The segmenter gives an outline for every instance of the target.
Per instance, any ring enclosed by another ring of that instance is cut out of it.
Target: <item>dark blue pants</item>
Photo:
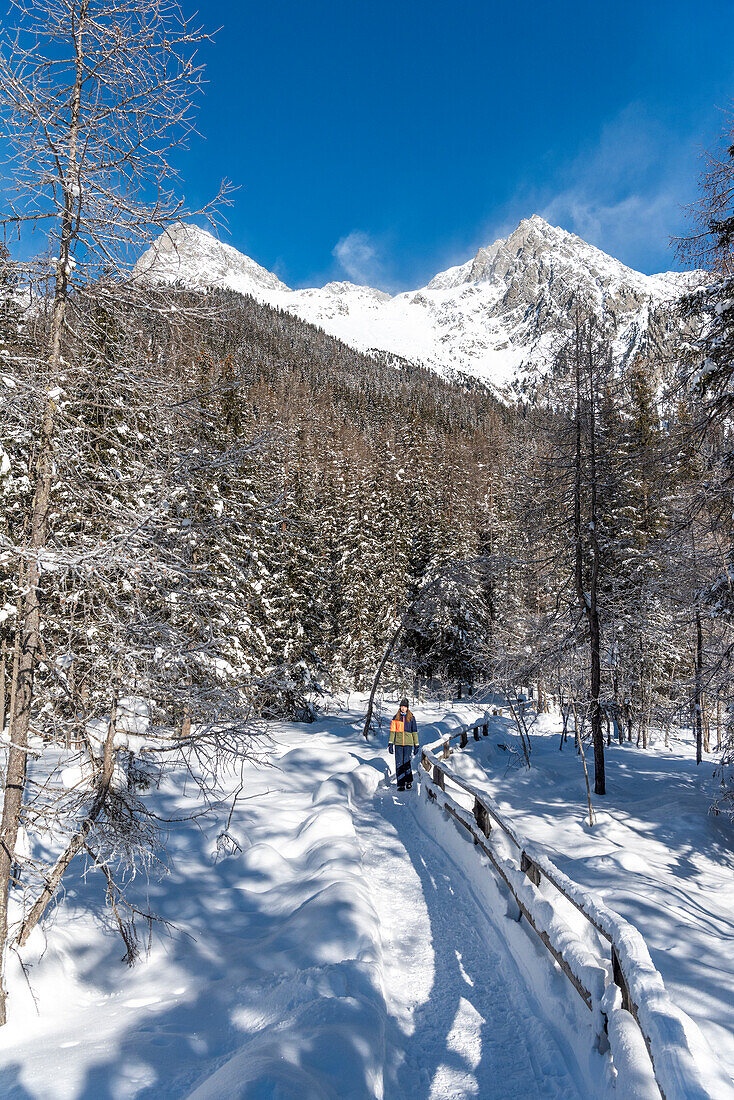
[[[404,789],[407,784],[412,784],[413,780],[413,774],[411,764],[411,757],[413,749],[412,745],[401,746],[396,744],[394,749],[397,784],[398,790]]]

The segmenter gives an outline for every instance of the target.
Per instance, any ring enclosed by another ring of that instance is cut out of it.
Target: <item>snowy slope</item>
[[[613,322],[619,357],[628,356],[646,340],[655,345],[665,342],[671,306],[700,276],[673,272],[650,276],[634,271],[576,236],[552,226],[536,215],[521,222],[513,233],[480,250],[469,262],[436,275],[424,288],[391,296],[381,291],[347,282],[332,282],[318,289],[292,290],[251,259],[197,227],[178,223],[155,241],[139,260],[134,273],[145,280],[178,281],[193,287],[227,287],[297,315],[361,351],[386,351],[441,371],[456,369],[484,379],[500,388],[515,378],[522,367],[542,361],[561,333],[569,330],[576,299],[593,304]]]

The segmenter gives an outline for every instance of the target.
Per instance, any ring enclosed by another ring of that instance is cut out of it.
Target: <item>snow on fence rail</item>
[[[634,1064],[635,1030],[644,1040],[656,1085],[663,1100],[723,1100],[721,1078],[714,1083],[702,1067],[690,1041],[698,1027],[671,1002],[640,931],[557,869],[550,859],[521,838],[502,815],[490,796],[458,775],[448,764],[456,740],[463,749],[472,735],[475,741],[489,734],[487,717],[421,749],[422,779],[429,799],[442,807],[484,853],[509,890],[520,911],[593,1014],[600,1050],[610,1049],[618,1074],[638,1078],[638,1085],[624,1095],[651,1096]],[[603,964],[547,897],[538,892],[542,877],[609,942],[611,967]],[[495,825],[519,853],[519,860],[506,857],[491,836]],[[446,793],[447,780],[474,799],[471,813]]]

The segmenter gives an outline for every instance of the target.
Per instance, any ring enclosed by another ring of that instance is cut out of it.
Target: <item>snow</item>
[[[505,942],[504,904],[497,893],[490,904],[457,874],[452,852],[453,831],[431,807],[425,813],[417,797],[407,804],[392,788],[383,789],[372,806],[364,805],[359,823],[367,875],[373,884],[372,896],[379,916],[383,947],[386,1000],[391,1011],[392,1075],[387,1080],[387,1096],[444,1098],[473,1096],[523,1100],[530,1096],[570,1099],[590,1095],[585,1071],[576,1056],[570,1034],[581,1021],[573,1005],[560,1007],[567,1026],[558,1028],[537,996],[536,987],[528,986]]]
[[[537,930],[546,934],[553,948],[564,958],[575,977],[589,994],[594,1017],[593,1026],[598,1041],[603,1033],[603,1023],[600,1013],[600,1007],[607,979],[607,971],[585,944],[574,925],[578,925],[578,921],[568,922],[559,911],[560,907],[555,897],[552,903],[540,898],[514,860],[504,857],[502,834],[494,830],[486,843],[505,878],[511,885],[515,895],[530,915]],[[447,803],[447,798],[443,791],[426,778],[424,782],[431,787],[438,805],[442,807]],[[453,811],[472,828],[475,824],[472,815],[458,808]]]
[[[131,696],[119,698],[117,706],[116,729],[122,732],[142,735],[149,731],[151,719],[151,706],[149,701],[142,697]]]
[[[46,940],[38,929],[24,953],[41,1016],[18,969],[11,977],[12,1021],[0,1034],[0,1095],[7,1097],[231,1097],[264,1094],[332,1096],[338,1079],[344,1096],[380,1095],[386,1011],[373,972],[379,964],[378,924],[361,871],[361,854],[350,812],[339,791],[314,803],[314,789],[345,763],[354,771],[361,765],[328,736],[299,728],[279,735],[277,767],[249,770],[246,795],[238,801],[229,832],[237,841],[223,855],[217,840],[232,803],[208,829],[195,822],[172,830],[173,865],[166,879],[150,882],[146,892],[155,910],[178,925],[170,940],[157,932],[149,958],[130,971],[118,961],[123,949],[106,927],[100,882],[97,912],[88,914],[72,900],[83,886],[77,876]],[[177,783],[167,782],[156,795],[162,817],[179,817],[193,808],[181,775]],[[354,778],[354,790],[370,787],[363,773]],[[239,776],[231,776],[232,789],[239,787]]]
[[[229,792],[213,819],[181,820],[198,808],[193,784],[182,772],[147,794],[162,819],[170,820],[170,869],[162,879],[135,880],[136,900],[175,924],[169,936],[154,930],[150,954],[129,971],[104,909],[104,879],[71,870],[64,902],[44,931],[36,928],[24,953],[28,982],[14,953],[10,954],[10,1023],[0,1031],[0,1095],[11,1100],[97,1100],[102,1097],[169,1098],[310,1097],[447,1098],[472,1097],[622,1100],[651,1097],[649,1064],[630,1016],[607,994],[613,1061],[598,1049],[595,1019],[531,931],[508,916],[507,892],[486,859],[425,795],[425,788],[397,794],[384,738],[366,744],[361,736],[365,699],[353,696],[351,704],[309,726],[271,723],[272,767],[250,765],[227,779]],[[424,744],[478,717],[471,706],[415,705]],[[589,942],[579,944],[575,964],[601,1001],[600,974]],[[565,935],[543,891],[532,903],[553,937]],[[451,766],[478,770],[487,739],[451,757]],[[119,708],[136,731],[148,721],[143,699],[132,698]],[[492,832],[498,858],[509,861],[509,854]],[[518,886],[533,893],[523,876]]]
[[[645,1039],[649,1044],[657,1075],[666,1097],[681,1096],[689,1100],[734,1094],[725,1076],[709,1070],[713,1058],[701,1033],[694,1023],[672,1004],[658,972],[653,965],[646,945],[638,930],[563,875],[546,856],[539,854],[508,826],[507,834],[579,908],[585,911],[614,944]],[[545,902],[514,861],[505,859],[495,850],[495,861],[538,931],[546,934],[550,943],[564,959],[574,976],[589,993],[596,1036],[601,1040],[604,1032],[602,1009],[608,966],[602,967],[581,941],[584,932],[572,907],[560,894],[554,894],[551,902]],[[462,799],[466,790],[473,796],[479,792],[484,802],[501,821],[502,815],[493,800],[462,780],[462,791],[452,793]],[[441,806],[447,801],[443,791],[434,787],[434,793]],[[498,833],[494,829],[487,846],[495,848]],[[471,815],[460,810],[457,816],[471,824]],[[456,775],[445,763],[442,768],[447,776]],[[436,760],[428,751],[427,758]]]
[[[139,278],[150,276],[168,281],[181,281],[192,287],[227,286],[241,293],[255,295],[286,291],[287,287],[274,275],[229,245],[219,241],[211,234],[199,227],[178,222],[165,231],[137,262],[134,274]]]
[[[488,794],[504,819],[530,840],[524,845],[532,859],[544,868],[550,856],[560,882],[619,943],[623,968],[632,978],[631,989],[643,1026],[660,1048],[689,1046],[699,1064],[721,1063],[720,1095],[726,1095],[734,1075],[734,1009],[731,996],[734,968],[730,946],[734,900],[731,824],[708,813],[716,793],[712,760],[696,769],[694,748],[689,740],[672,741],[670,750],[657,743],[646,754],[630,745],[612,745],[607,751],[607,797],[594,799],[597,822],[591,830],[586,819],[584,776],[571,739],[562,754],[558,750],[560,726],[556,715],[541,716],[532,731],[532,769],[514,769],[497,743],[513,743],[512,723],[504,718],[490,718],[490,737],[451,757],[451,767],[471,785]]]
[[[619,1076],[625,1083],[625,1094],[628,1100],[658,1100],[660,1093],[654,1078],[652,1066],[640,1030],[631,1014],[621,1007],[621,991],[613,984],[609,984],[601,1005],[607,1019],[607,1033],[614,1064]]]
[[[647,331],[651,306],[675,300],[700,280],[700,273],[671,272],[650,276],[634,271],[577,237],[534,216],[521,222],[513,233],[480,250],[472,260],[435,276],[425,287],[391,296],[374,288],[334,281],[321,288],[292,290],[256,262],[197,227],[178,223],[163,234],[140,258],[133,273],[139,278],[181,283],[193,287],[226,287],[291,313],[319,327],[359,351],[390,353],[442,372],[457,370],[488,381],[500,390],[517,378],[520,368],[545,361],[557,340],[557,331],[568,325],[570,295],[577,292],[617,319],[617,354],[624,355],[637,346]]]
[[[17,606],[7,603],[0,607],[0,624],[1,624],[17,614]]]

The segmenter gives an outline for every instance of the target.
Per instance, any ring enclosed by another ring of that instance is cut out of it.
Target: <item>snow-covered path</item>
[[[542,1011],[508,953],[501,934],[435,838],[423,829],[416,811],[417,792],[402,794],[382,788],[356,817],[365,872],[378,915],[383,951],[384,985],[391,1022],[388,1033],[388,1069],[385,1093],[387,1100],[420,1097],[441,1100],[463,1097],[495,1097],[504,1100],[570,1100],[583,1094],[577,1086],[579,1072],[567,1047],[552,1034]]]
[[[595,1051],[591,1014],[525,924],[508,917],[506,895],[476,849],[418,790],[397,794],[383,738],[366,744],[361,736],[364,700],[357,697],[351,706],[309,725],[273,724],[271,767],[251,763],[231,778],[231,788],[213,817],[197,818],[197,795],[185,775],[171,776],[150,795],[163,819],[172,822],[169,839],[170,872],[161,878],[136,880],[141,902],[172,924],[170,938],[154,932],[150,953],[129,971],[105,909],[103,884],[70,870],[66,901],[44,933],[38,928],[24,954],[28,980],[11,956],[11,1022],[0,1031],[0,1096],[5,1100],[305,1100],[534,1100],[625,1100],[611,1090],[607,1060]],[[424,743],[479,716],[468,704],[458,717],[439,704],[420,708]],[[464,764],[479,766],[471,751]]]

